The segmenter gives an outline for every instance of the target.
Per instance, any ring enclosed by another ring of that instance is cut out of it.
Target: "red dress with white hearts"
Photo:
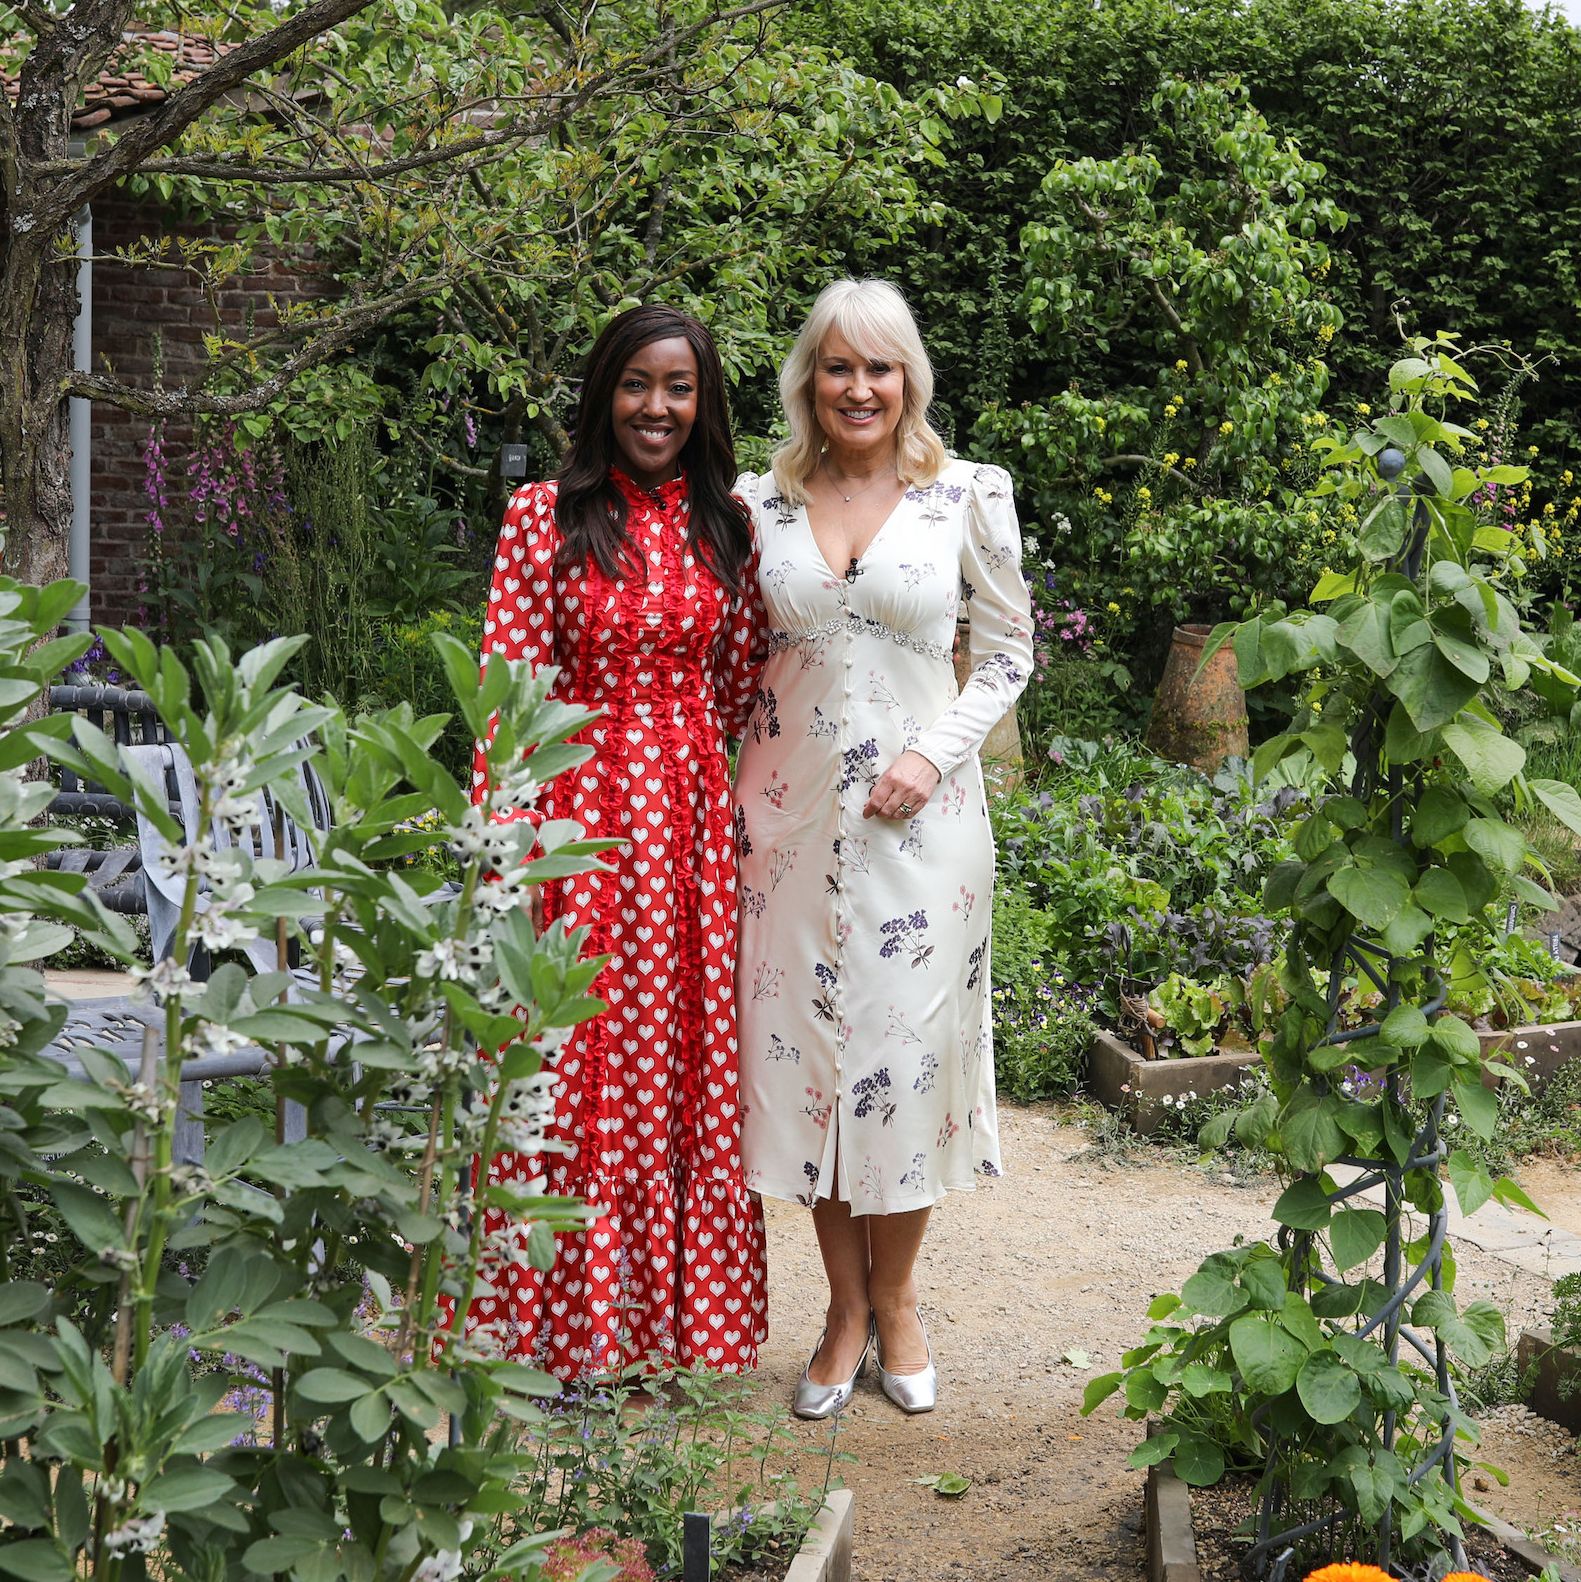
[[[743,1185],[734,993],[737,873],[725,736],[741,732],[756,689],[763,625],[754,565],[743,568],[741,595],[732,597],[687,545],[689,498],[684,479],[647,492],[615,472],[628,509],[628,533],[647,575],[611,581],[597,567],[557,574],[556,484],[529,484],[513,495],[501,530],[484,632],[484,653],[561,668],[553,695],[604,713],[582,736],[596,755],[546,788],[540,816],[575,819],[593,836],[622,840],[603,860],[612,868],[545,885],[545,919],[592,926],[587,951],[612,958],[592,987],[609,1009],[575,1029],[553,1060],[559,1080],[552,1136],[574,1146],[571,1154],[495,1157],[491,1180],[522,1183],[545,1174],[549,1193],[585,1197],[598,1211],[586,1230],[560,1237],[549,1274],[513,1263],[498,1269],[468,1315],[467,1329],[488,1328],[507,1352],[567,1379],[650,1356],[732,1372],[753,1368],[767,1327],[762,1207]],[[473,778],[480,797],[484,778],[481,755]]]

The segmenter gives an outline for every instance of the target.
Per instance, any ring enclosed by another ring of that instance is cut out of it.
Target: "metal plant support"
[[[1415,1353],[1432,1371],[1450,1410],[1437,1436],[1408,1475],[1413,1485],[1440,1468],[1451,1490],[1456,1489],[1455,1431],[1458,1403],[1444,1343],[1437,1335],[1422,1336],[1404,1320],[1408,1303],[1422,1288],[1441,1290],[1448,1214],[1445,1198],[1429,1216],[1421,1258],[1407,1266],[1404,1180],[1409,1171],[1426,1170],[1437,1176],[1449,1153],[1440,1134],[1447,1095],[1440,1094],[1432,1103],[1404,1164],[1390,1158],[1343,1157],[1338,1163],[1358,1169],[1359,1175],[1330,1198],[1336,1206],[1382,1187],[1386,1227],[1381,1278],[1384,1298],[1356,1327],[1358,1338],[1377,1338],[1391,1365],[1406,1351]],[[1380,947],[1352,936],[1332,966],[1327,994],[1328,1021],[1324,1046],[1355,1045],[1358,1057],[1353,1064],[1366,1068],[1365,1049],[1401,996],[1390,971],[1396,959]],[[1346,1514],[1335,1502],[1299,1502],[1278,1474],[1281,1443],[1276,1435],[1270,1441],[1255,1541],[1241,1562],[1243,1575],[1255,1582],[1290,1582],[1287,1572],[1304,1542],[1335,1533]],[[1365,803],[1380,787],[1376,734],[1385,719],[1385,699],[1379,694],[1351,743],[1357,768],[1352,794]],[[1356,1027],[1340,1028],[1339,1015],[1344,980],[1351,972],[1370,981],[1384,997],[1376,1015]],[[1278,1239],[1298,1276],[1320,1286],[1341,1283],[1317,1267],[1313,1232],[1281,1227]],[[1389,568],[1416,581],[1431,523],[1424,503],[1416,501],[1408,542]],[[1390,768],[1380,781],[1390,799],[1392,838],[1402,840],[1404,801],[1420,792],[1419,776],[1407,782],[1398,768]],[[1433,938],[1429,935],[1419,954],[1433,998],[1423,1009],[1430,1018],[1443,1008],[1447,997],[1433,958]],[[1391,1509],[1385,1511],[1375,1530],[1375,1563],[1388,1568],[1394,1543]],[[1386,451],[1378,459],[1378,473],[1392,482],[1403,470],[1405,457]],[[1392,1411],[1383,1417],[1383,1444],[1393,1451],[1401,1427]],[[1392,1069],[1386,1076],[1386,1101],[1398,1101],[1399,1078]],[[1452,1555],[1457,1570],[1467,1563],[1460,1539],[1452,1538]],[[1409,486],[1400,484],[1401,496],[1410,499]]]

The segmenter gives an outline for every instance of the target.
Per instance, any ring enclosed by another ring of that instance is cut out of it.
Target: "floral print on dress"
[[[772,696],[779,735],[750,731],[739,752],[735,801],[744,809],[741,1014],[744,1160],[750,1187],[789,1200],[841,1196],[857,1215],[921,1208],[998,1170],[984,929],[993,882],[993,849],[977,749],[1012,704],[1031,667],[1031,617],[1008,475],[998,468],[952,460],[934,483],[909,487],[862,556],[860,577],[848,582],[823,563],[802,506],[790,503],[770,478],[746,477],[737,486],[757,529],[770,652],[760,686]],[[928,758],[942,775],[933,797],[905,821],[861,816],[874,782],[908,746]],[[958,689],[951,660],[958,611],[968,617],[970,672]],[[784,975],[773,997],[756,992],[770,963]]]

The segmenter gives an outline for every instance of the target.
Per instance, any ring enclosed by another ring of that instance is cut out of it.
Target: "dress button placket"
[[[836,915],[834,1011],[835,1015],[835,1088],[832,1103],[838,1140],[842,1101],[847,1020],[844,1011],[845,968],[844,963],[844,945],[849,931],[844,877],[847,844],[849,837],[844,785],[837,789],[837,828],[838,850],[835,857]],[[847,590],[843,585],[838,589],[843,621],[842,635],[845,676],[841,705],[838,744],[841,782],[845,779],[846,754],[851,748],[850,713],[856,632],[851,622]]]

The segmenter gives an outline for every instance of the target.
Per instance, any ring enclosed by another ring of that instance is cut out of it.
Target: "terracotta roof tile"
[[[83,130],[104,124],[120,113],[139,110],[165,101],[171,89],[152,82],[127,61],[126,56],[151,48],[174,58],[175,65],[170,88],[184,84],[238,45],[134,24],[123,33],[123,45],[97,80],[88,85],[72,117],[73,129]],[[13,100],[18,90],[15,75],[0,67],[0,82]]]

